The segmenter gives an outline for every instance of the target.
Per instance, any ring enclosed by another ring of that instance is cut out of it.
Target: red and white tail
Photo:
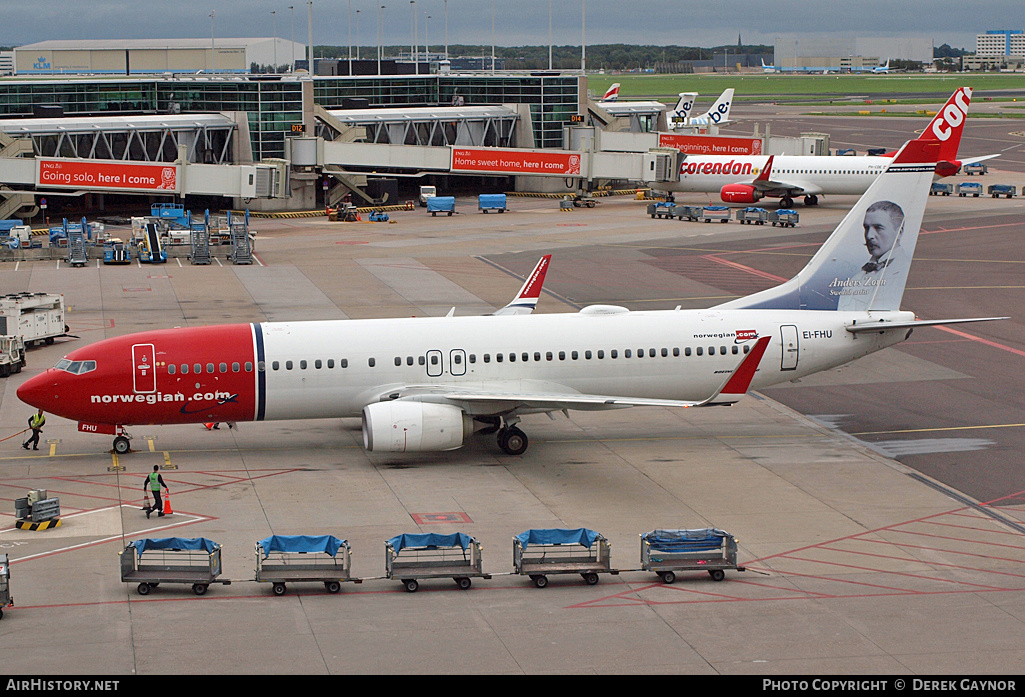
[[[620,83],[613,83],[604,95],[601,101],[617,101],[620,87]]]
[[[527,278],[517,295],[509,304],[492,314],[496,315],[511,315],[530,314],[535,308],[539,299],[551,257],[550,253],[542,257],[532,272]]]
[[[963,86],[956,91],[939,111],[917,140],[925,142],[940,143],[937,167],[937,174],[941,176],[951,176],[960,169],[961,164],[957,156],[963,130],[971,100],[972,88]]]

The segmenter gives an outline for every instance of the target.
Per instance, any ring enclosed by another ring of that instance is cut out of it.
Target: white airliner
[[[854,73],[866,73],[885,74],[890,72],[889,58],[884,65],[869,67],[853,67],[823,66],[805,67],[801,66],[795,67],[786,67],[764,64],[764,58],[761,62],[761,66],[764,73],[792,73],[823,74],[847,72]]]
[[[880,156],[844,156],[688,155],[681,165],[679,182],[658,183],[656,188],[669,192],[718,192],[722,201],[733,203],[755,203],[766,197],[780,198],[780,208],[791,208],[796,196],[804,196],[804,205],[816,205],[820,194],[862,194],[892,160],[893,153]],[[972,94],[971,88],[965,86],[955,92],[919,137],[918,141],[939,143],[941,147],[936,173],[940,177],[955,175],[963,165],[990,159],[999,155],[990,155],[958,160],[958,149]]]
[[[115,452],[130,450],[126,425],[362,417],[364,447],[375,452],[445,451],[461,447],[478,424],[498,434],[498,446],[508,454],[523,454],[529,441],[518,425],[523,415],[639,406],[696,407],[735,403],[744,393],[826,370],[905,340],[914,327],[998,318],[916,321],[914,313],[899,308],[937,160],[938,145],[918,140],[905,144],[801,272],[781,286],[705,310],[632,311],[616,306],[591,306],[572,314],[523,315],[498,318],[481,316],[258,323],[153,330],[103,340],[72,351],[52,368],[26,381],[16,392],[25,403],[79,423],[79,431],[116,435]]]

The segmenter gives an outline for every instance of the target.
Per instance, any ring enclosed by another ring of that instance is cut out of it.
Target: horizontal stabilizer
[[[890,322],[885,320],[860,322],[845,327],[846,331],[855,334],[865,332],[879,332],[900,329],[912,329],[918,327],[989,321],[1006,320],[1010,317],[987,317],[981,318],[947,319],[937,320],[917,320],[906,322]]]

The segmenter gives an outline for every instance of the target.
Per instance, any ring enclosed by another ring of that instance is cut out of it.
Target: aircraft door
[[[155,354],[154,344],[137,344],[132,346],[133,372],[133,389],[135,393],[156,393]]]
[[[450,371],[453,376],[458,376],[465,375],[466,371],[466,358],[465,351],[461,349],[454,349],[450,351]]]
[[[782,347],[781,370],[785,371],[792,370],[796,370],[798,362],[799,351],[797,326],[793,325],[780,325]]]
[[[440,377],[443,372],[443,355],[441,351],[437,350],[429,350],[426,355],[426,361],[427,375],[430,377]]]

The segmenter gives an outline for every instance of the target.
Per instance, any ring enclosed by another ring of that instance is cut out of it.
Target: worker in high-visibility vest
[[[23,444],[23,448],[27,450],[31,444],[33,450],[38,450],[38,445],[40,434],[45,423],[45,417],[42,409],[39,409],[37,413],[29,417],[28,421],[28,425],[32,432],[32,436]]]
[[[146,513],[148,519],[152,512],[157,512],[159,517],[164,516],[163,507],[161,497],[161,487],[169,493],[169,489],[159,473],[159,465],[153,465],[153,472],[148,475],[144,481],[143,487],[146,500],[146,505],[143,509]],[[148,496],[151,491],[154,498],[154,503],[152,507],[148,504]]]

